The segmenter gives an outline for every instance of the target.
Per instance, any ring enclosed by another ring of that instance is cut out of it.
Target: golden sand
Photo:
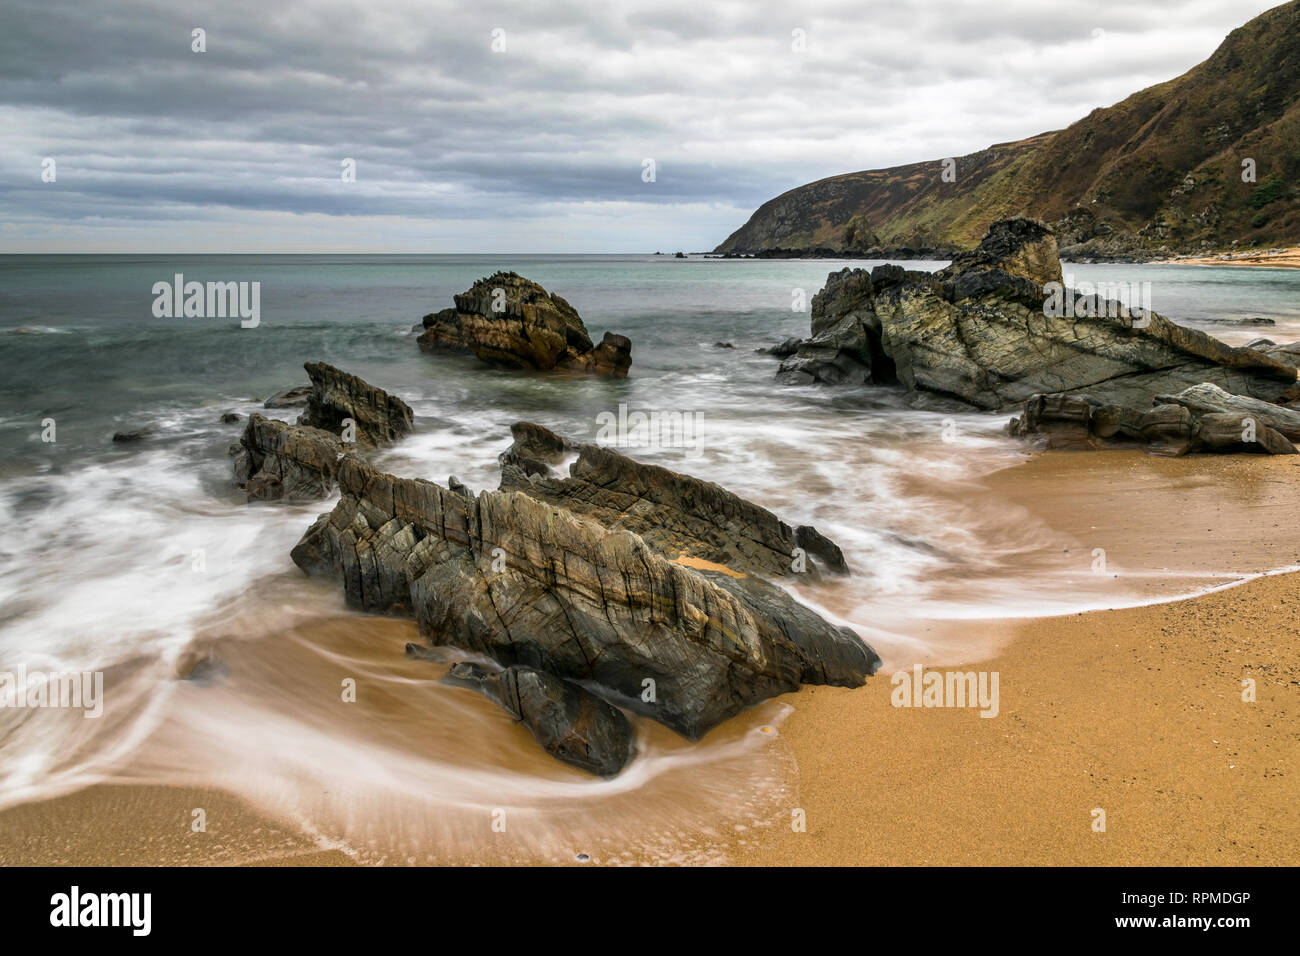
[[[970,668],[1000,673],[999,716],[983,719],[976,709],[891,707],[888,675],[858,690],[805,688],[782,732],[797,756],[806,833],[783,826],[765,842],[735,851],[736,861],[753,864],[1036,865],[1251,865],[1300,863],[1300,617],[1300,576],[1277,575],[1181,602],[980,627],[1006,628],[1013,638],[1005,653]],[[1255,701],[1243,700],[1243,680],[1254,680]],[[1104,812],[1105,832],[1093,831],[1098,809]]]

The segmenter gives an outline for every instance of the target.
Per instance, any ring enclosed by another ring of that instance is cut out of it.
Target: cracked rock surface
[[[1279,405],[1298,399],[1296,353],[1284,347],[1237,348],[1152,312],[1131,313],[1119,302],[1048,285],[1062,280],[1054,233],[1041,222],[1020,218],[993,223],[977,250],[957,256],[949,267],[931,275],[885,264],[870,271],[849,268],[832,274],[812,304],[812,337],[782,363],[778,378],[788,383],[900,383],[918,406],[1008,409],[1040,394],[1086,395],[1093,403],[1149,409],[1156,397],[1208,383],[1228,393]]]
[[[414,414],[406,403],[356,376],[324,363],[305,363],[312,384],[309,390],[296,389],[307,405],[296,426],[252,413],[237,445],[232,446],[235,483],[246,492],[249,500],[307,501],[328,497],[334,491],[339,459],[348,451],[390,444],[412,431]],[[355,443],[342,440],[346,420],[353,422]]]
[[[639,534],[524,491],[507,488],[471,496],[430,481],[385,475],[350,454],[339,463],[338,483],[342,496],[333,511],[320,517],[291,552],[294,562],[307,573],[339,580],[348,604],[361,610],[413,616],[426,640],[491,659],[503,668],[526,667],[581,686],[619,707],[649,716],[693,740],[747,707],[807,683],[859,686],[881,665],[878,656],[853,631],[829,622],[762,577],[733,567],[695,567],[672,560]],[[526,438],[557,451],[563,440],[532,425],[522,431]]]
[[[631,363],[631,341],[624,336],[606,332],[600,343],[594,345],[579,314],[567,301],[514,272],[499,272],[478,281],[466,292],[453,296],[455,306],[424,316],[418,341],[420,348],[430,352],[447,351],[469,353],[494,366],[547,370],[560,368],[625,378]]]

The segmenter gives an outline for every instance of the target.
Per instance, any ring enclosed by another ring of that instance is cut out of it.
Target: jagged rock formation
[[[494,701],[525,726],[544,750],[561,761],[598,776],[608,777],[617,775],[635,754],[635,735],[631,724],[623,712],[574,683],[533,668],[515,666],[492,672],[477,664],[462,662],[454,665],[444,682],[472,689]]]
[[[1179,325],[1137,304],[1131,309],[1116,300],[1064,288],[1053,230],[1037,220],[1017,218],[994,223],[976,250],[957,256],[950,266],[932,275],[889,265],[833,273],[812,304],[812,335],[781,363],[778,380],[789,383],[902,384],[919,407],[972,407],[995,410],[1022,405],[1024,412],[1009,425],[1012,435],[1045,435],[1053,447],[1095,447],[1115,441],[1138,441],[1157,454],[1184,454],[1200,450],[1293,453],[1292,439],[1300,438],[1300,413],[1284,406],[1300,400],[1297,378],[1300,344],[1282,346],[1263,340],[1245,348],[1233,348],[1202,332]]]
[[[765,250],[830,248],[843,254],[882,257],[900,248],[970,248],[995,220],[1023,214],[1054,224],[1068,258],[1148,259],[1154,256],[1243,247],[1300,245],[1300,1],[1268,10],[1230,34],[1210,58],[1179,77],[1137,93],[1112,106],[1094,111],[1065,129],[997,145],[966,156],[836,176],[796,188],[766,202],[715,250],[719,253],[758,253]]]
[[[232,446],[235,483],[246,491],[249,500],[275,500],[304,501],[326,497],[333,492],[339,459],[347,450],[389,444],[412,430],[413,411],[402,401],[350,374],[324,363],[305,364],[313,385],[304,398],[307,407],[295,426],[252,413],[237,446]],[[352,420],[355,443],[343,441],[344,426],[347,419]],[[286,392],[276,398],[286,402]],[[274,407],[293,407],[281,403]]]
[[[778,380],[786,384],[861,384],[866,383],[889,384],[897,380],[892,360],[882,349],[882,330],[874,309],[874,293],[904,281],[931,284],[931,275],[925,272],[910,272],[893,265],[881,265],[872,270],[846,269],[830,274],[823,289],[813,297],[811,308],[811,338],[798,342],[786,341],[770,354],[787,356],[778,373]]]
[[[275,500],[302,501],[323,498],[331,493],[334,485],[338,459],[346,447],[338,436],[316,428],[291,425],[253,413],[250,417],[238,445],[233,446],[235,483],[244,489],[250,500]]]
[[[518,490],[614,528],[624,528],[641,536],[654,550],[674,558],[690,557],[752,573],[774,576],[816,572],[819,564],[834,573],[848,573],[841,549],[810,526],[792,528],[769,511],[730,492],[716,484],[637,461],[608,448],[588,443],[574,444],[533,423],[519,423],[511,428],[516,442],[502,455],[502,490]],[[577,455],[566,478],[551,469],[574,451]],[[793,571],[801,556],[802,551],[804,571]]]
[[[454,296],[455,307],[424,316],[418,342],[423,350],[467,352],[492,365],[546,370],[562,368],[626,378],[631,362],[631,343],[627,337],[606,332],[600,344],[594,346],[578,313],[567,301],[513,272],[500,272],[476,282],[468,291]]]
[[[312,383],[304,412],[297,423],[339,434],[348,418],[355,423],[356,444],[376,446],[390,444],[413,430],[413,412],[405,402],[351,374],[324,363],[306,363],[305,368]]]
[[[413,615],[428,641],[483,655],[506,667],[525,666],[583,686],[694,739],[744,708],[808,682],[857,686],[879,667],[879,657],[850,630],[832,625],[767,581],[737,569],[688,566],[658,552],[643,537],[518,490],[484,491],[475,498],[428,481],[383,475],[350,454],[341,461],[337,480],[343,496],[332,512],[322,515],[293,550],[292,559],[307,573],[340,579],[348,605],[367,611]],[[538,450],[552,457],[565,454],[564,440],[534,425],[517,430],[513,454],[535,462]]]
[[[782,364],[778,377],[785,382],[900,382],[920,405],[959,404],[994,410],[1019,405],[1038,394],[1086,395],[1092,402],[1148,409],[1154,398],[1207,382],[1231,393],[1280,404],[1299,398],[1294,352],[1231,347],[1198,330],[1182,327],[1151,311],[1126,309],[1119,301],[1063,289],[1053,232],[1041,222],[1019,218],[994,223],[978,248],[937,273],[908,272],[894,265],[832,274],[812,305],[812,337]]]

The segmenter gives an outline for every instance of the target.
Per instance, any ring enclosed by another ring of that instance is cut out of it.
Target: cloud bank
[[[1274,4],[1235,0],[1060,0],[830,2],[633,0],[607,3],[264,2],[9,0],[0,12],[0,251],[312,252],[637,252],[711,249],[764,201],[794,186],[838,173],[955,155],[1062,126],[1154,83],[1174,77],[1208,56],[1229,31]],[[45,159],[54,159],[54,182],[41,180]],[[204,30],[205,52],[193,50],[195,29]],[[343,181],[344,160],[355,163],[355,181]]]

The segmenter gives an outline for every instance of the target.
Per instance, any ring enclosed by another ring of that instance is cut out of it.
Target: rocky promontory
[[[476,282],[468,291],[453,296],[455,306],[425,316],[417,331],[420,348],[430,352],[447,351],[473,354],[486,363],[500,367],[548,370],[560,368],[625,378],[631,363],[631,341],[624,336],[606,332],[599,345],[594,345],[581,318],[567,301],[514,272],[499,272]]]
[[[832,176],[790,190],[763,203],[752,216],[713,251],[718,254],[758,255],[771,250],[786,256],[808,250],[848,256],[895,258],[894,249],[930,250],[971,249],[994,221],[1017,214],[1051,222],[1070,261],[1101,259],[1129,261],[1288,247],[1300,244],[1300,192],[1297,188],[1296,105],[1300,96],[1300,3],[1292,0],[1264,12],[1229,33],[1212,56],[1183,74],[1138,92],[1115,104],[1095,109],[1066,128],[992,145],[970,154]]]
[[[1201,331],[1180,325],[1139,304],[1140,295],[1127,297],[1132,306],[1093,291],[1065,288],[1054,233],[1040,221],[1017,218],[994,223],[976,250],[958,256],[949,267],[932,274],[889,265],[833,272],[812,303],[811,334],[782,362],[777,379],[790,384],[886,384],[904,387],[915,407],[941,409],[1025,410],[1015,433],[1031,434],[1060,409],[1078,409],[1072,398],[1104,411],[1102,421],[1123,420],[1108,437],[1142,437],[1158,424],[1184,436],[1180,443],[1155,442],[1166,450],[1230,449],[1217,422],[1183,421],[1180,403],[1162,398],[1196,389],[1246,398],[1262,407],[1278,407],[1299,399],[1296,346],[1231,347]],[[1197,415],[1240,411],[1222,404],[1189,410]],[[1159,415],[1177,417],[1179,423],[1150,420],[1155,405],[1167,406]],[[1263,448],[1281,448],[1264,430]]]

